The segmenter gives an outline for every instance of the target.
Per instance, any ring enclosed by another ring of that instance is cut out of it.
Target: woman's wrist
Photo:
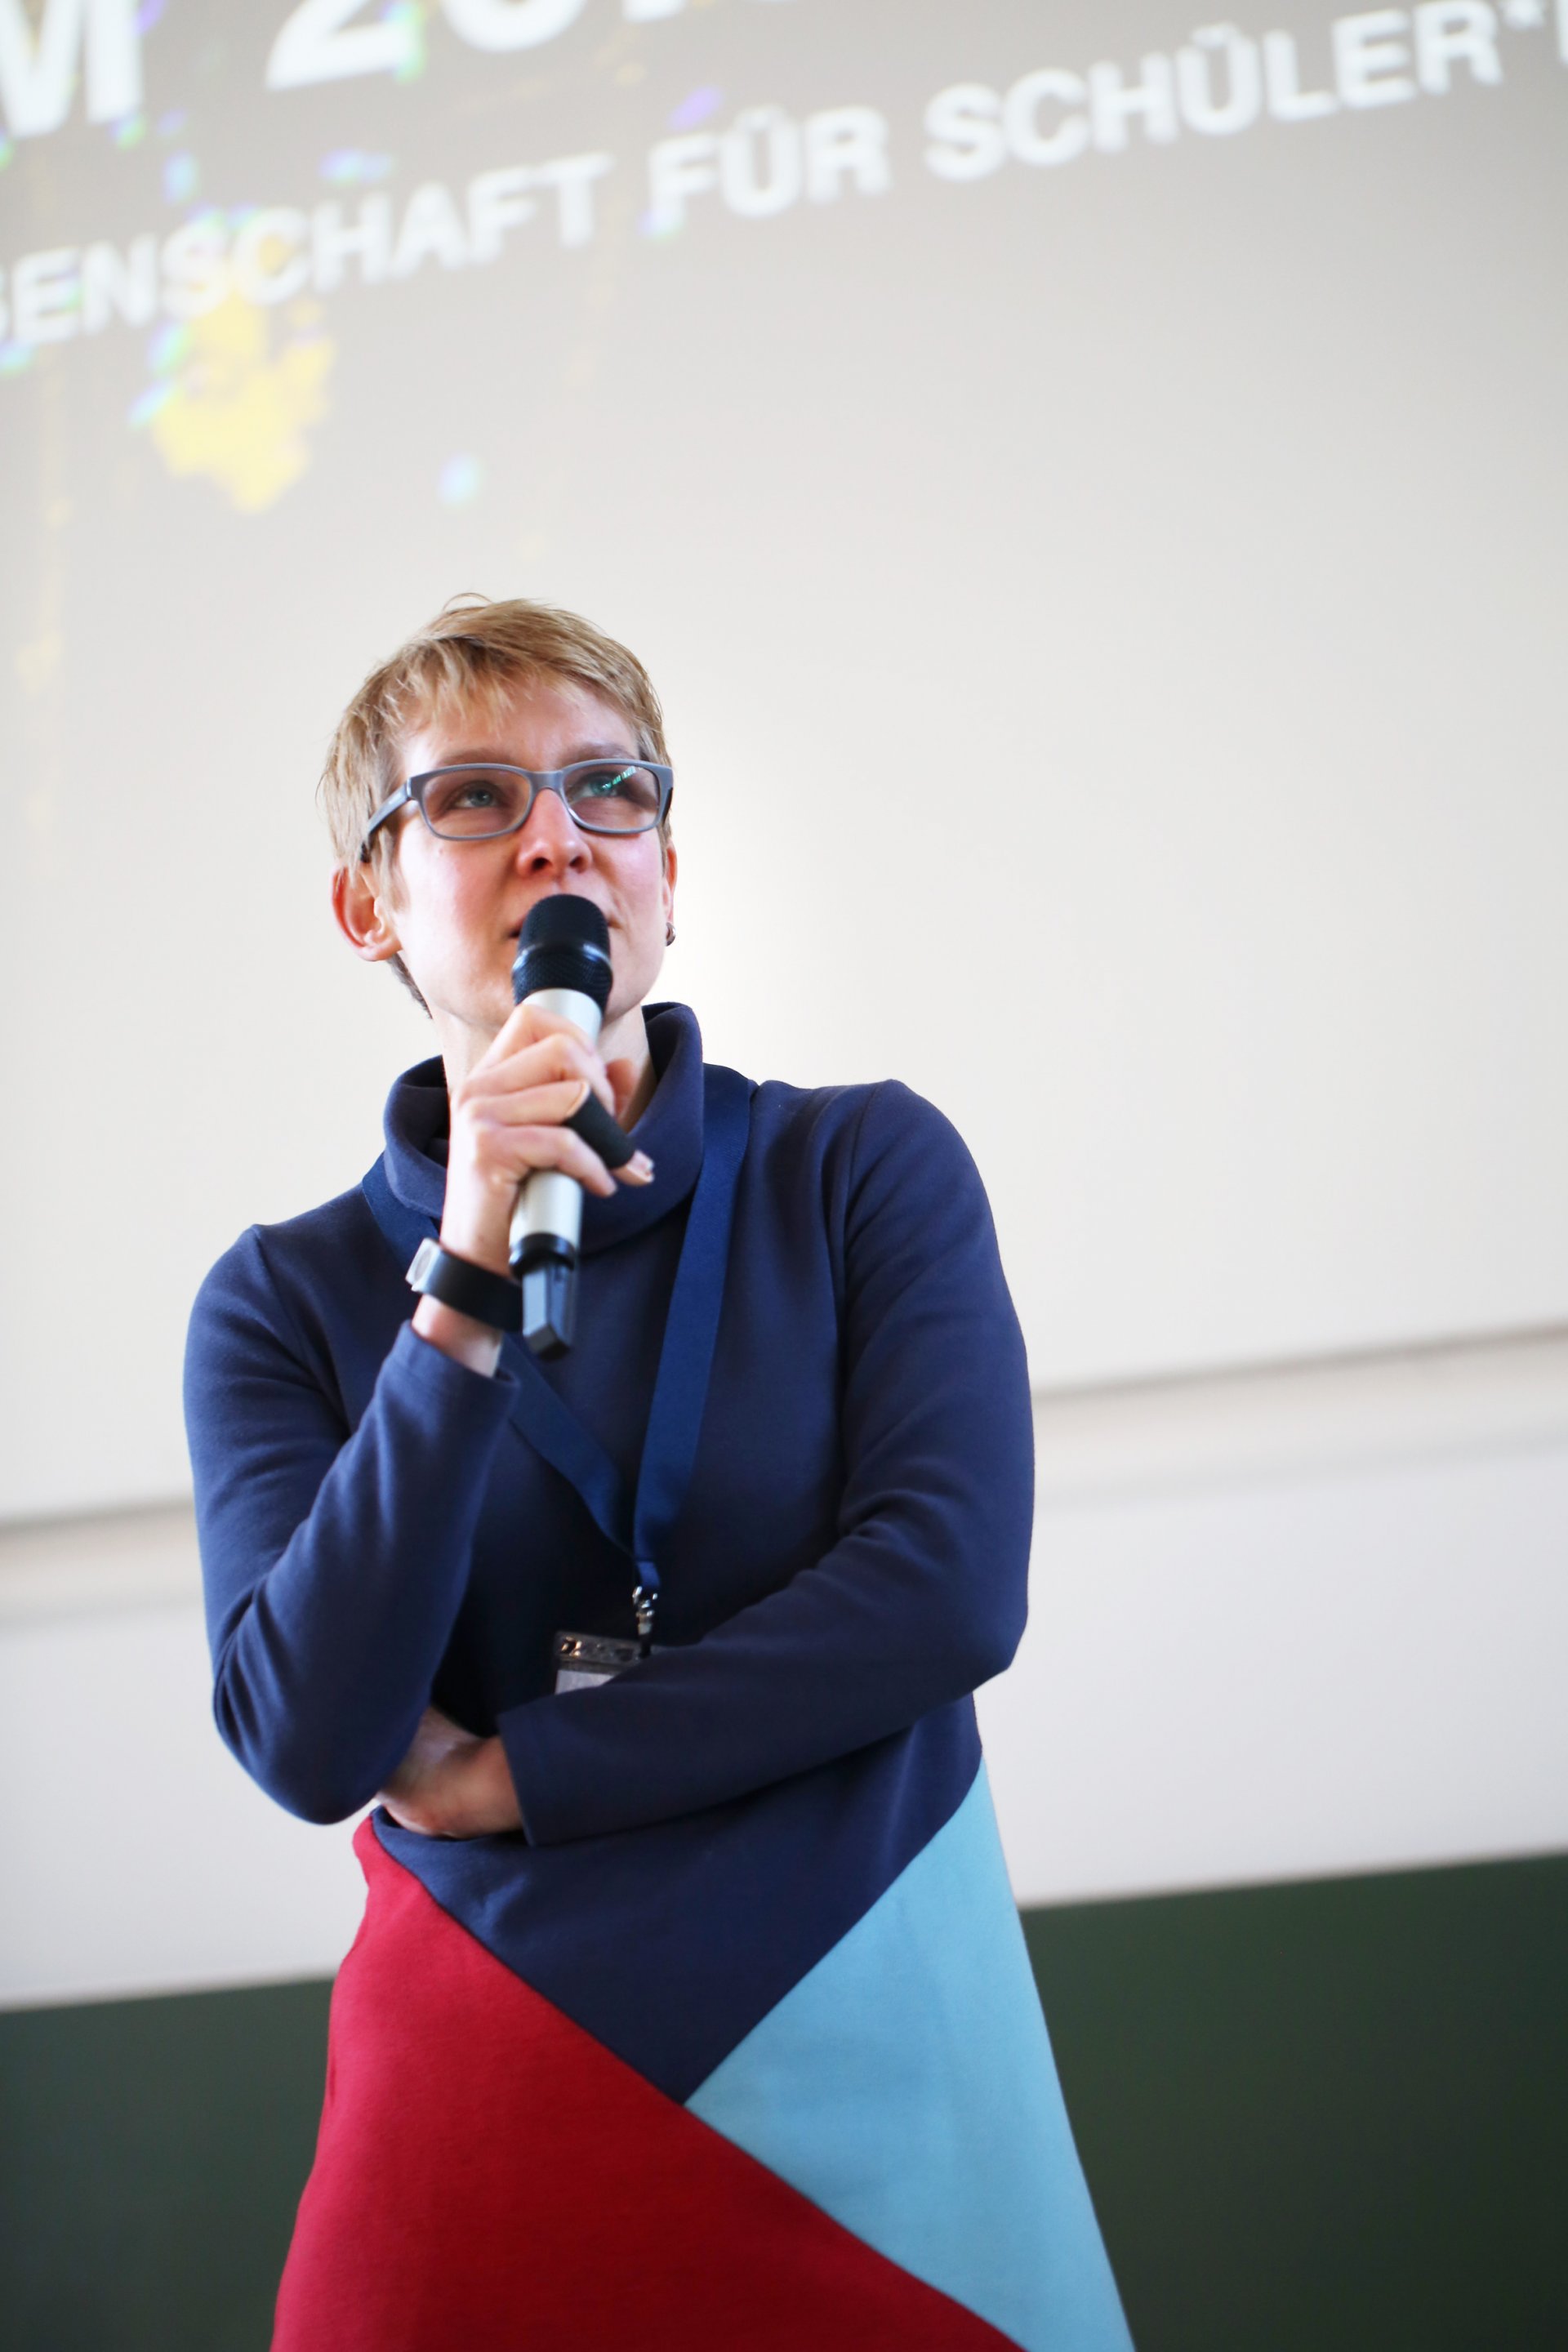
[[[442,1247],[488,1271],[502,1275],[510,1274],[510,1242],[511,1220],[519,1195],[515,1184],[504,1188],[457,1183],[449,1173],[439,1234]]]
[[[455,1197],[450,1177],[439,1234],[442,1248],[487,1272],[510,1276],[510,1223],[515,1191],[506,1194],[485,1192],[476,1200]],[[421,1297],[413,1320],[417,1336],[482,1376],[493,1376],[499,1362],[501,1337],[497,1329],[427,1296]]]
[[[428,1296],[420,1297],[413,1318],[413,1328],[417,1337],[454,1360],[484,1377],[493,1377],[499,1366],[501,1333]]]

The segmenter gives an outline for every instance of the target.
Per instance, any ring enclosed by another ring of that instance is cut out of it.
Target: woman
[[[279,2298],[282,2352],[448,2352],[455,2347],[995,2347],[1101,2352],[1128,2339],[1060,2099],[992,1819],[970,1692],[1008,1662],[1021,1630],[1030,1523],[1031,1426],[1023,1351],[976,1171],[942,1118],[898,1084],[804,1091],[704,1066],[693,1014],[648,1001],[672,928],[677,866],[659,706],[640,664],[582,620],[506,602],[450,608],[367,680],[340,723],[324,778],[338,923],[362,959],[393,962],[428,1010],[441,1053],[394,1086],[382,1157],[363,1185],[300,1218],[245,1234],[207,1277],[193,1320],[186,1386],[220,1728],[263,1788],[306,1819],[337,1821],[382,1798],[355,1837],[369,1887],[364,1922],[335,1986],[322,2131]],[[521,1181],[546,1167],[577,1178],[585,1196],[576,1347],[544,1368],[506,1330],[509,1223]],[[530,909],[563,892],[593,900],[609,924],[613,981],[599,1043],[511,993],[510,970]],[[561,1668],[563,1634],[631,1643],[658,1593],[651,1654],[596,1684]],[[638,1147],[616,1177],[567,1124],[592,1088]],[[438,1233],[446,1300],[405,1284],[411,1255]]]

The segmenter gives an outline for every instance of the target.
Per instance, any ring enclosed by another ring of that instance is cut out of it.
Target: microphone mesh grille
[[[606,955],[609,950],[609,935],[605,918],[597,906],[580,897],[556,893],[539,901],[531,911],[522,929],[521,945],[525,949],[536,946],[581,945],[597,948]]]
[[[558,894],[538,902],[525,921],[511,977],[515,1002],[543,989],[569,989],[586,996],[603,1010],[607,1002],[611,982],[608,929],[602,912],[587,899]]]

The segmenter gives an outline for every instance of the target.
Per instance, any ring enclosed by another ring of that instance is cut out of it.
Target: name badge
[[[616,1677],[627,1667],[637,1663],[643,1653],[638,1641],[566,1631],[555,1634],[552,1649],[555,1665],[554,1691],[559,1692],[595,1686]]]

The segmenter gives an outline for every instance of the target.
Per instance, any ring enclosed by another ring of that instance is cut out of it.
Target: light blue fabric
[[[1028,2352],[1128,2352],[1130,2338],[1068,2121],[982,1768],[964,1802],[868,1912],[733,2050],[688,2101],[689,2109],[785,2179],[858,2237],[986,2320]]]

